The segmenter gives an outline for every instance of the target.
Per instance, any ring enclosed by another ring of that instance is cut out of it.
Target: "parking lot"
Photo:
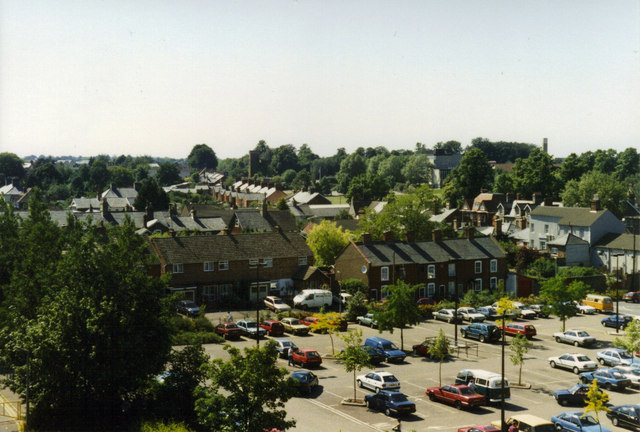
[[[553,390],[570,388],[579,378],[570,371],[550,368],[547,358],[568,353],[584,353],[595,361],[597,352],[612,345],[615,330],[602,327],[600,321],[605,315],[578,315],[568,320],[566,329],[579,328],[587,331],[599,341],[596,345],[588,348],[556,343],[551,334],[562,330],[562,323],[555,318],[529,320],[537,329],[538,335],[532,339],[533,348],[529,351],[522,372],[523,388],[517,387],[519,369],[509,361],[510,348],[505,346],[505,372],[512,385],[511,398],[506,404],[505,418],[517,413],[529,413],[548,419],[553,415],[579,407],[561,407],[553,397]],[[293,341],[301,348],[317,349],[325,359],[322,366],[314,371],[320,379],[320,385],[310,398],[295,398],[287,403],[288,416],[297,419],[296,431],[320,430],[342,432],[370,430],[389,430],[396,424],[396,420],[363,407],[342,405],[342,400],[353,396],[353,375],[345,372],[340,363],[330,357],[331,343],[328,335],[311,334],[307,336],[283,336]],[[408,356],[405,362],[400,364],[382,364],[375,369],[393,373],[401,381],[401,389],[416,405],[416,413],[403,419],[403,430],[456,430],[460,427],[488,423],[500,419],[500,405],[487,406],[470,411],[458,411],[453,407],[429,400],[425,394],[425,388],[439,385],[439,368],[437,362],[419,357]],[[462,351],[442,364],[442,385],[453,383],[456,373],[462,369],[483,369],[498,373],[501,369],[501,345],[495,344],[477,344],[477,350]],[[404,350],[410,350],[412,345],[422,342],[426,337],[437,335],[441,327],[450,338],[454,337],[454,325],[427,319],[415,327],[404,331]],[[640,389],[631,388],[622,392],[608,391],[612,405],[640,403]],[[391,340],[400,346],[400,333],[398,329],[392,334],[350,323],[349,328],[359,327],[363,332],[363,339],[369,336],[381,336]],[[620,304],[620,313],[640,316],[640,304]],[[205,345],[206,352],[213,357],[226,357],[221,345]],[[254,345],[256,340],[244,339],[230,343],[237,347]],[[617,430],[602,412],[602,425],[612,430]],[[336,353],[343,347],[343,342],[334,336]],[[358,399],[371,391],[357,388]],[[217,324],[220,315],[208,314],[209,318]],[[280,365],[289,369],[286,359],[280,359]],[[243,317],[242,312],[234,312],[236,319]],[[248,317],[255,317],[255,312],[247,312]],[[458,336],[460,342],[465,340]]]

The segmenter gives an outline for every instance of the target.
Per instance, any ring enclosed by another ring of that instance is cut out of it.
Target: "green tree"
[[[530,197],[536,192],[540,192],[545,197],[552,197],[557,195],[558,189],[555,183],[554,171],[555,171],[553,160],[550,156],[541,149],[535,148],[526,159],[518,159],[515,164],[512,177],[514,185],[515,191],[525,196]]]
[[[161,186],[167,186],[182,182],[183,180],[179,174],[179,169],[176,163],[170,162],[164,162],[159,164],[159,168],[156,174],[156,179],[157,183]]]
[[[289,210],[288,204],[287,203],[284,197],[281,197],[276,204],[276,209],[279,210],[286,211],[284,210]]]
[[[350,236],[340,228],[336,226],[335,222],[323,220],[310,231],[307,236],[307,243],[314,255],[314,259],[317,265],[323,266],[330,265],[334,265],[336,257],[349,242]]]
[[[613,149],[599,149],[594,152],[594,160],[593,169],[602,173],[613,174],[617,164],[617,152]]]
[[[446,142],[439,142],[432,148],[435,150],[443,150],[445,154],[450,154],[448,155],[462,153],[462,146],[460,142],[451,140]]]
[[[383,161],[379,165],[377,174],[381,177],[384,178],[389,186],[392,187],[397,183],[401,183],[405,181],[403,174],[403,169],[406,163],[407,159],[406,157],[397,156],[391,155]]]
[[[352,295],[352,297],[347,301],[345,313],[345,318],[349,321],[355,321],[357,317],[366,314],[368,311],[366,304],[366,295],[361,291],[355,291]]]
[[[388,286],[389,293],[383,311],[373,315],[378,322],[378,328],[379,332],[386,330],[392,333],[395,328],[399,328],[401,337],[401,350],[404,350],[404,343],[403,330],[408,327],[417,324],[423,319],[415,300],[415,292],[418,287],[409,285],[402,281],[398,281],[396,284]]]
[[[579,180],[584,174],[590,170],[590,169],[579,156],[572,152],[563,162],[558,172],[557,171],[557,176],[561,184],[565,184],[572,180]]]
[[[29,398],[33,406],[31,418],[35,427],[42,426],[53,429],[90,428],[122,429],[123,405],[132,403],[140,396],[151,378],[163,370],[170,347],[168,320],[171,310],[162,300],[167,287],[165,281],[146,275],[147,246],[143,238],[135,235],[135,228],[129,218],[123,226],[94,226],[69,219],[65,232],[54,231],[51,241],[34,256],[31,249],[37,244],[29,245],[22,253],[22,265],[30,267],[42,266],[37,273],[28,274],[18,269],[14,272],[10,287],[12,294],[5,302],[7,308],[6,325],[0,333],[0,355],[3,361],[15,369],[15,373],[3,382],[23,397],[29,381]],[[38,236],[50,223],[42,211],[20,227],[22,238]],[[23,363],[25,352],[29,355],[30,379]]]
[[[433,166],[427,154],[415,154],[407,160],[402,169],[402,174],[406,179],[406,180],[409,185],[418,186],[424,184],[431,184],[432,178]]]
[[[582,176],[579,181],[572,180],[566,184],[562,197],[565,206],[569,207],[574,206],[589,207],[594,195],[598,194],[602,207],[608,209],[618,216],[621,216],[623,211],[622,203],[626,198],[626,190],[625,185],[618,181],[613,174],[602,173],[594,170]]]
[[[262,348],[252,347],[244,348],[244,354],[237,348],[226,345],[225,350],[229,352],[230,359],[226,361],[217,357],[205,366],[209,385],[199,387],[196,391],[196,412],[201,425],[210,430],[225,432],[260,432],[274,427],[284,431],[294,426],[296,421],[286,419],[285,403],[293,395],[293,388],[287,379],[288,371],[284,368],[277,368],[278,352],[274,341],[268,341]]]
[[[25,176],[25,171],[23,166],[23,162],[15,153],[2,152],[0,155],[0,174],[4,175],[4,180],[14,177],[20,179]]]
[[[194,169],[201,170],[205,168],[215,170],[218,165],[218,160],[216,155],[214,151],[208,145],[203,143],[204,144],[198,144],[193,147],[190,153],[187,158],[189,167]]]
[[[329,312],[327,313],[321,313],[311,315],[319,319],[316,322],[310,325],[311,330],[315,332],[324,333],[329,335],[331,341],[332,351],[332,355],[335,355],[333,335],[339,330],[342,317],[340,313],[334,312]]]
[[[372,367],[369,355],[362,346],[362,332],[359,328],[348,332],[341,336],[341,338],[346,344],[345,349],[337,355],[347,373],[352,372],[353,374],[353,401],[357,400],[356,391],[356,373],[362,369]]]
[[[153,178],[148,178],[142,182],[134,203],[134,207],[139,211],[144,211],[150,204],[154,210],[166,210],[169,206],[169,198],[165,191],[156,182]]]
[[[338,184],[338,191],[345,194],[348,190],[352,180],[359,175],[365,175],[367,166],[364,157],[357,153],[352,153],[344,158],[340,164],[340,169],[336,176]]]
[[[449,354],[449,341],[445,335],[442,327],[429,350],[432,358],[438,360],[439,364],[439,386],[442,386],[442,381],[441,368],[443,362]]]
[[[311,184],[311,174],[307,171],[299,171],[291,182],[290,186],[296,190],[305,190],[309,188]]]
[[[116,165],[108,168],[109,173],[109,177],[112,183],[117,187],[131,187],[134,182],[134,174],[132,170],[128,168],[121,166]]]
[[[555,276],[555,272],[556,270],[555,265],[555,261],[550,259],[544,258],[539,258],[527,267],[527,275],[540,278],[547,278]]]
[[[379,175],[359,175],[352,179],[344,198],[351,202],[352,199],[365,201],[374,200],[381,200],[388,194],[390,187],[386,179]]]
[[[452,171],[445,181],[444,194],[447,200],[454,205],[461,205],[464,200],[469,200],[477,196],[482,188],[491,189],[493,181],[494,175],[493,171],[484,153],[479,148],[472,148],[466,152],[459,166]]]
[[[89,188],[93,191],[99,192],[105,190],[110,181],[110,174],[105,161],[101,159],[96,159],[90,164],[89,173]]]
[[[591,412],[595,413],[595,416],[600,428],[600,432],[602,430],[602,426],[600,424],[599,413],[604,412],[611,411],[607,406],[609,401],[609,397],[607,393],[599,391],[598,387],[597,380],[594,379],[590,385],[586,397],[586,405],[584,411],[583,417]]]
[[[18,264],[21,254],[22,247],[19,247],[19,233],[20,219],[14,210],[13,206],[3,199],[0,199],[0,243],[2,246],[0,249],[0,261],[2,264],[0,267],[0,305],[5,298],[4,291],[6,286],[10,281],[14,268]]]
[[[574,301],[580,301],[586,295],[586,287],[582,281],[573,281],[567,285],[564,277],[555,277],[545,281],[541,284],[540,295],[551,307],[551,313],[557,316],[562,322],[562,330],[565,331],[567,319],[576,315],[578,311]]]
[[[615,171],[616,178],[620,181],[624,181],[631,177],[640,173],[640,156],[636,148],[627,148],[618,155],[617,164]]]
[[[521,381],[522,367],[525,361],[525,357],[532,345],[531,342],[523,335],[519,334],[511,340],[510,347],[512,354],[510,355],[510,359],[514,366],[519,366],[519,375],[518,384],[521,385]]]
[[[295,147],[291,144],[287,144],[275,148],[272,153],[271,168],[271,172],[277,175],[283,173],[287,170],[292,169],[297,171],[299,168],[299,162]]]
[[[502,172],[496,175],[493,190],[493,192],[498,193],[507,193],[515,191],[515,187],[512,173]]]
[[[621,337],[616,337],[613,342],[615,346],[626,350],[634,356],[636,352],[640,351],[640,321],[634,319],[625,329],[625,334]]]
[[[313,161],[317,160],[320,157],[312,151],[306,143],[301,145],[297,152],[297,156],[300,169],[304,169],[305,170],[310,171]]]

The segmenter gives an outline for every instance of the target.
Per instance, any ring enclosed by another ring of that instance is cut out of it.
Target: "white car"
[[[557,332],[553,335],[556,342],[560,343],[562,342],[572,344],[577,347],[581,345],[583,346],[592,345],[596,343],[596,338],[589,335],[586,331],[582,330],[571,329],[564,332]]]
[[[361,388],[365,387],[375,391],[377,393],[381,390],[400,389],[400,383],[394,375],[388,372],[382,372],[374,371],[376,372],[371,372],[365,375],[361,375],[357,376],[356,381],[359,387]]]
[[[598,366],[596,362],[591,360],[590,358],[583,354],[565,354],[560,356],[547,358],[552,369],[557,367],[570,370],[576,374],[583,372],[596,370]]]
[[[447,321],[445,322],[452,323],[456,321],[462,322],[462,315],[454,309],[442,309],[433,313],[433,317],[437,320]]]
[[[516,314],[525,319],[533,319],[537,317],[537,312],[531,309],[526,305],[520,302],[513,302],[514,307],[515,306],[516,310]]]
[[[585,314],[595,314],[597,310],[593,307],[588,305],[583,305],[577,302],[573,302],[575,303],[578,310],[578,313]]]
[[[268,296],[264,298],[264,303],[267,308],[272,310],[275,312],[283,312],[290,311],[291,307],[285,303],[282,299],[276,296]]]
[[[462,307],[458,309],[458,313],[462,316],[463,320],[466,320],[470,322],[482,322],[487,318],[481,313],[477,312],[474,308],[468,307]]]
[[[640,368],[637,366],[633,367],[629,366],[617,366],[611,369],[616,372],[618,372],[631,381],[632,386],[640,387]]]

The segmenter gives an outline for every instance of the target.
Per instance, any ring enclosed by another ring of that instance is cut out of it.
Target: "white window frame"
[[[456,267],[455,263],[449,263],[448,266],[448,276],[451,277],[455,277],[456,275]]]
[[[273,258],[264,258],[262,263],[264,268],[272,268],[273,266]]]
[[[480,260],[474,262],[474,270],[475,274],[479,274],[482,273],[482,261],[478,261]]]
[[[385,285],[381,286],[380,298],[381,300],[387,298],[387,297],[390,293],[390,291],[388,289],[388,285]]]
[[[203,264],[203,271],[206,272],[213,272],[215,267],[215,265],[214,261],[205,261]]]
[[[542,250],[546,249],[547,244],[546,240],[540,239],[539,242],[540,246],[540,250]]]
[[[220,271],[224,271],[229,270],[229,264],[227,260],[223,260],[218,262],[218,270]]]
[[[381,277],[381,281],[389,281],[389,267],[387,266],[383,266],[385,267],[381,267],[380,272]]]
[[[492,259],[490,262],[490,272],[492,273],[496,273],[498,268],[498,264],[497,259]]]
[[[436,287],[435,283],[431,282],[432,283],[428,283],[427,288],[427,295],[428,297],[432,297],[436,295],[435,294]]]
[[[299,256],[298,259],[298,266],[304,266],[308,265],[308,261],[307,256]]]
[[[549,233],[549,224],[545,224],[544,227],[544,233],[547,234]]]
[[[530,223],[530,232],[534,232],[535,230],[535,225],[534,223]]]
[[[258,267],[259,263],[259,258],[250,258],[249,261],[249,267],[250,269],[254,269]]]
[[[478,278],[474,280],[474,289],[477,293],[478,292],[482,291],[482,279],[480,278]]]
[[[436,277],[436,269],[435,265],[428,265],[427,270],[429,280],[430,279],[435,279]]]
[[[183,263],[173,263],[172,266],[172,273],[176,274],[180,274],[184,273],[184,268]]]
[[[490,280],[490,289],[493,290],[497,289],[498,286],[497,281],[497,277],[491,277]]]
[[[551,254],[554,255],[558,255],[558,248],[556,247],[552,247],[551,250]]]

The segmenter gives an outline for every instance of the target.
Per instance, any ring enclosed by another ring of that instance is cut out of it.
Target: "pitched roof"
[[[445,262],[455,259],[463,259],[468,260],[490,258],[504,258],[506,255],[495,240],[489,237],[470,239],[445,239],[440,242],[378,242],[368,243],[354,242],[366,259],[374,265],[399,264],[407,264],[414,263],[419,264]]]
[[[533,217],[549,217],[558,219],[557,223],[561,225],[567,225],[587,227],[592,225],[609,210],[604,209],[604,210],[593,211],[589,208],[583,207],[565,207],[539,206],[531,211],[530,216]]]
[[[273,231],[273,228],[257,209],[237,209],[235,212],[236,217],[242,229],[251,231],[264,232]]]
[[[429,220],[433,222],[442,223],[451,215],[458,211],[458,209],[456,208],[449,208],[451,209],[446,209],[441,213],[436,215],[432,215]]]
[[[329,200],[328,200],[323,196],[319,193],[315,192],[314,193],[306,192],[297,192],[290,200],[294,200],[298,203],[302,204],[306,204],[312,200],[316,198],[320,197],[322,201],[329,203]]]
[[[207,261],[236,260],[246,260],[261,257],[280,258],[304,256],[310,256],[312,253],[305,241],[300,235],[293,233],[263,233],[261,234],[250,234],[184,237],[151,238],[150,241],[160,255],[169,263],[198,263]]]
[[[554,246],[566,246],[572,244],[577,245],[575,244],[587,245],[590,243],[584,240],[577,236],[571,233],[566,234],[558,237],[550,241],[546,244]]]
[[[625,234],[608,233],[599,240],[594,246],[602,248],[623,250],[634,251],[634,238],[633,234],[623,233]],[[638,251],[640,250],[640,235],[635,235],[635,250]]]

